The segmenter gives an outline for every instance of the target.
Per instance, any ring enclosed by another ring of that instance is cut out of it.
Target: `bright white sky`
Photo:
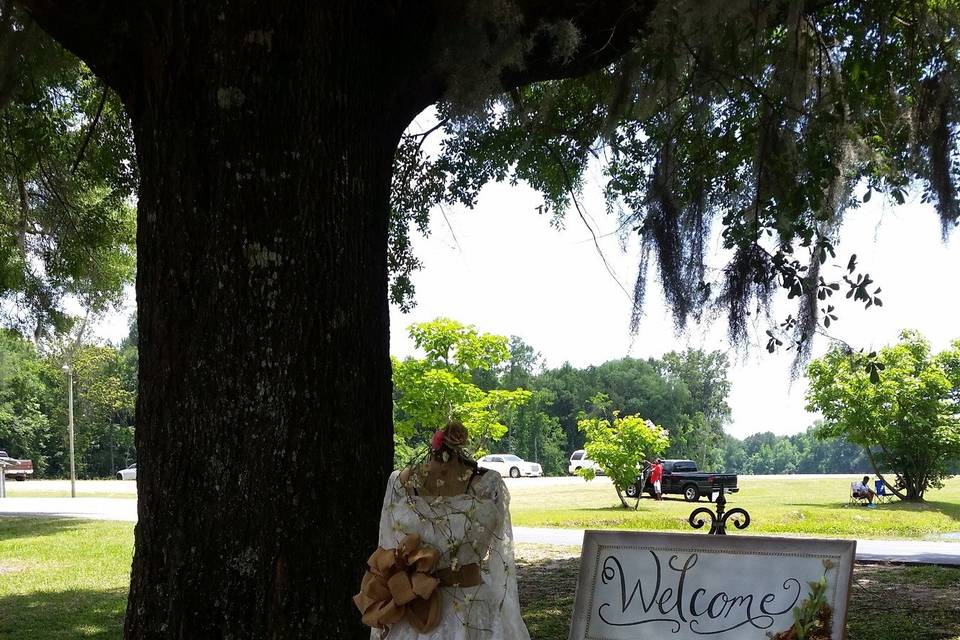
[[[391,311],[391,352],[401,358],[414,352],[405,330],[410,323],[446,316],[477,326],[481,331],[521,337],[541,352],[550,368],[568,361],[579,368],[626,356],[643,358],[689,347],[729,350],[724,322],[689,327],[684,335],[676,335],[657,283],[648,287],[648,310],[636,336],[629,335],[630,299],[606,271],[588,231],[574,212],[568,216],[565,230],[550,228],[548,218],[535,213],[542,200],[528,187],[499,184],[486,187],[475,210],[446,208],[446,216],[434,213],[429,239],[418,238],[413,246],[426,267],[414,277],[417,305],[410,314]],[[842,268],[852,251],[858,253],[860,266],[882,286],[883,307],[865,310],[838,297],[839,322],[830,328],[834,335],[860,347],[877,348],[896,340],[898,332],[906,327],[920,329],[939,350],[960,335],[955,278],[960,272],[960,250],[941,242],[939,222],[932,207],[916,200],[895,208],[878,197],[846,217],[836,261]],[[731,371],[733,421],[727,431],[738,437],[768,430],[781,435],[803,431],[816,418],[804,410],[805,379],[790,383],[790,353],[770,355],[763,349],[765,324],[758,324],[755,345],[745,354],[729,353],[735,364]],[[599,190],[599,176],[592,176],[584,199],[605,256],[626,291],[632,291],[638,253],[635,243],[622,252],[614,219],[606,214]],[[132,290],[126,307],[99,324],[95,332],[103,338],[118,342],[127,333],[126,321],[133,309]],[[784,299],[776,311],[778,320],[795,311]],[[814,351],[821,354],[828,344],[821,337]]]
[[[684,335],[676,335],[658,284],[648,287],[648,311],[636,336],[629,335],[630,299],[607,272],[584,224],[571,212],[562,231],[550,228],[548,218],[535,213],[541,199],[529,187],[500,184],[486,187],[475,210],[455,209],[433,217],[430,238],[415,241],[416,251],[426,266],[415,278],[417,307],[407,316],[394,309],[391,318],[391,352],[400,357],[414,353],[405,329],[409,323],[447,316],[478,327],[482,331],[521,337],[543,354],[550,368],[568,361],[579,368],[626,356],[646,358],[688,346],[729,350],[724,322],[689,327]],[[938,218],[931,206],[913,202],[893,208],[875,197],[865,206],[848,214],[835,263],[844,268],[851,252],[857,252],[860,266],[881,285],[884,307],[867,310],[843,300],[844,288],[836,296],[839,319],[830,332],[858,347],[877,348],[895,340],[901,328],[918,328],[940,349],[960,335],[956,320],[960,306],[955,296],[954,275],[960,273],[960,251],[942,243]],[[789,381],[790,353],[771,355],[763,349],[765,324],[759,324],[755,344],[747,354],[729,353],[736,365],[731,369],[733,422],[727,431],[740,438],[763,430],[788,435],[804,430],[816,418],[804,409],[805,380]],[[638,255],[636,243],[621,251],[614,218],[606,214],[595,175],[588,189],[585,206],[593,221],[605,257],[626,289],[632,291]],[[795,309],[784,299],[775,314],[781,320]],[[828,342],[819,338],[814,353],[823,353]]]

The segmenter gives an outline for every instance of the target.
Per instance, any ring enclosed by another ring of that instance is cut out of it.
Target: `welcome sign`
[[[843,640],[856,541],[765,537],[601,531],[586,531],[585,535],[570,640],[714,639],[719,640],[769,640],[794,625],[794,609],[812,601],[810,582],[826,581],[825,597],[818,615],[829,615],[832,640]]]

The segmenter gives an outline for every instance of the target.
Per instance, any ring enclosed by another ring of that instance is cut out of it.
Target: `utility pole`
[[[71,487],[71,497],[76,498],[75,484],[76,480],[75,465],[74,432],[73,393],[73,382],[72,367],[69,363],[64,365],[63,369],[68,374],[68,422],[69,444],[69,454]]]

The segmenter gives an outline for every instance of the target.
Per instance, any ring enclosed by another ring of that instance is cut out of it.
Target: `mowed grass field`
[[[949,478],[942,489],[928,491],[925,504],[902,503],[896,499],[872,509],[849,504],[849,484],[858,477],[852,476],[740,476],[740,492],[728,497],[728,508],[739,507],[747,509],[752,519],[749,528],[737,534],[781,534],[888,539],[936,539],[946,534],[960,534],[960,477]],[[637,511],[622,509],[608,479],[602,477],[590,482],[577,478],[557,478],[508,480],[512,497],[511,510],[514,526],[582,528],[611,528],[677,531],[692,531],[686,521],[695,506],[713,506],[704,499],[697,503],[687,503],[679,496],[669,496],[660,503],[643,498]],[[77,481],[77,497],[136,499],[136,484],[131,481]],[[7,482],[8,497],[69,497],[69,482],[60,480]]]
[[[739,480],[740,493],[728,496],[727,508],[742,507],[751,514],[750,528],[736,534],[786,534],[886,539],[935,539],[945,534],[960,532],[960,477],[950,478],[942,489],[928,491],[924,504],[904,503],[895,499],[874,509],[848,504],[849,486],[857,477],[758,477],[742,476]],[[612,528],[693,532],[686,519],[696,506],[714,507],[705,498],[696,503],[685,502],[681,496],[666,496],[661,503],[645,497],[636,511],[622,508],[608,479],[599,478],[590,482],[571,479],[548,486],[518,481],[511,483],[511,512],[514,526],[585,528]]]
[[[70,640],[79,639],[114,640],[121,639],[133,546],[133,523],[93,522],[70,519],[51,519],[0,517],[0,638],[39,640]]]
[[[133,543],[133,524],[83,520],[0,517],[0,638],[26,638],[30,640],[121,640]],[[848,620],[849,640],[960,640],[960,568],[857,565],[854,575],[853,596]],[[534,640],[565,640],[568,635],[579,562],[579,549],[522,544],[517,546],[519,587],[523,615]]]
[[[31,480],[21,482],[8,480],[6,484],[7,496],[11,498],[61,498],[70,497],[70,480]],[[136,483],[132,481],[106,480],[77,480],[76,485],[77,497],[117,498],[136,499]]]

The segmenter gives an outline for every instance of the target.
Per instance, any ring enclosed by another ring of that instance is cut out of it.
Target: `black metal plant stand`
[[[691,512],[687,522],[695,529],[701,529],[706,523],[704,516],[710,517],[710,529],[708,534],[719,535],[726,535],[727,520],[733,517],[732,524],[738,529],[744,529],[750,525],[750,514],[742,508],[734,508],[725,512],[726,499],[722,489],[716,500],[716,513],[706,507],[700,507]]]

